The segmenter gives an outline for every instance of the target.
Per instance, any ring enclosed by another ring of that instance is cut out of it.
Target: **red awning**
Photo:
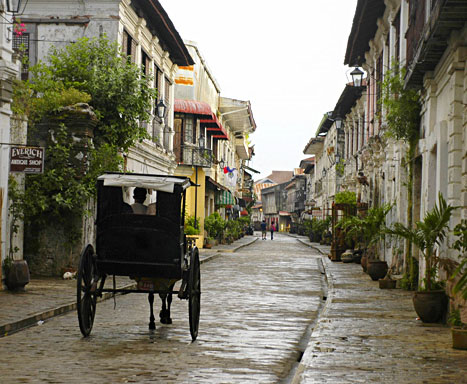
[[[200,119],[200,123],[206,126],[208,131],[213,131],[213,138],[222,139],[229,139],[227,132],[219,121],[216,115],[212,111],[210,105],[204,102],[197,101],[193,100],[187,100],[175,99],[174,108],[174,112],[191,114],[204,116],[204,118]]]
[[[208,119],[202,119],[201,118],[200,123],[206,126],[206,130],[208,131],[212,131],[214,133],[212,137],[220,139],[229,139],[228,135],[226,131],[220,122],[215,114],[214,114]]]
[[[209,116],[211,118],[216,116],[212,112],[210,105],[204,102],[197,101],[193,100],[187,100],[175,99],[174,106],[174,111],[176,112],[192,114]]]

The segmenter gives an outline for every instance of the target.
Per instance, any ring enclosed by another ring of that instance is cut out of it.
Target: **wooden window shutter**
[[[128,34],[124,29],[123,33],[122,44],[122,48],[123,60],[125,63],[126,59],[127,61],[126,56],[128,52],[128,46],[129,36]]]
[[[131,39],[131,61],[132,63],[136,63],[136,52],[137,44],[135,40],[133,39]]]
[[[164,103],[165,101],[166,105],[169,105],[170,97],[170,88],[171,84],[168,78],[166,77],[165,76],[165,81],[164,98]]]

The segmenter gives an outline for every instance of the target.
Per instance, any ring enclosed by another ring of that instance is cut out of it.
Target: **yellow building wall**
[[[200,231],[198,239],[196,242],[197,248],[202,248],[204,241],[204,231],[205,209],[205,185],[206,175],[202,167],[198,167],[198,174],[197,183],[200,187],[190,187],[187,189],[186,200],[186,216],[195,216],[195,206],[196,192],[197,194],[197,212],[196,214],[199,219],[200,224],[199,225]],[[196,170],[197,169],[193,168],[193,173],[189,176],[193,183],[196,183]]]

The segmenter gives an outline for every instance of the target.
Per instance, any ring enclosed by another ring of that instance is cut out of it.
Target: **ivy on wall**
[[[416,147],[419,137],[420,111],[421,113],[420,94],[414,89],[409,89],[404,86],[404,79],[406,72],[405,67],[401,67],[398,62],[392,62],[392,68],[386,72],[382,85],[383,94],[380,100],[385,112],[385,118],[387,125],[386,134],[398,140],[401,140],[408,144],[408,148],[406,156],[407,170],[407,188],[408,194],[407,225],[410,229],[413,225],[413,188],[414,166]],[[407,239],[406,246],[406,260],[405,264],[406,268],[403,280],[404,288],[413,290],[417,288],[418,280],[418,266],[417,261],[412,254],[412,243]]]

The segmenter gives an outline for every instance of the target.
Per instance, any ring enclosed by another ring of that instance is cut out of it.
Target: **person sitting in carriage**
[[[138,187],[134,189],[133,195],[135,202],[131,206],[133,213],[138,214],[147,214],[147,209],[148,207],[143,203],[146,199],[147,194],[147,190],[144,188],[138,188]]]
[[[150,203],[147,207],[144,203],[147,198],[147,196],[152,194],[145,188],[138,188],[138,187],[134,189],[133,195],[135,202],[131,206],[132,212],[135,214],[139,214],[156,215],[156,203]]]

